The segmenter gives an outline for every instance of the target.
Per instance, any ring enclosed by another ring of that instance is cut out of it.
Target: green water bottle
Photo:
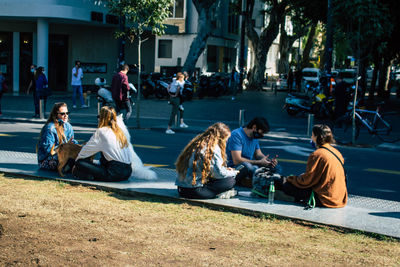
[[[268,198],[268,204],[274,204],[274,196],[275,190],[274,183],[273,179],[270,184]]]

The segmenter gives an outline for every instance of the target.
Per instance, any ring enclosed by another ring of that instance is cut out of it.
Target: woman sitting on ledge
[[[101,109],[98,128],[89,141],[85,144],[77,157],[73,174],[76,178],[81,179],[93,180],[111,182],[116,182],[129,179],[132,172],[131,161],[132,163],[132,154],[129,148],[129,144],[127,138],[121,129],[117,124],[117,116],[113,107],[105,106]],[[91,162],[90,158],[101,151],[100,166]]]
[[[52,170],[57,170],[58,164],[59,162],[57,153],[54,154],[54,151],[60,144],[69,142],[77,144],[78,143],[74,138],[74,132],[71,125],[68,121],[69,121],[69,114],[67,104],[62,102],[54,104],[48,119],[42,129],[40,133],[39,140],[37,146],[37,157],[39,166],[41,169]],[[74,161],[69,162],[68,166],[72,168]]]
[[[312,192],[315,192],[315,202],[316,206],[332,208],[337,208],[344,207],[347,203],[348,197],[346,183],[346,178],[343,165],[344,161],[343,157],[339,151],[331,145],[335,142],[330,128],[325,125],[315,125],[312,130],[312,134],[311,138],[317,149],[309,156],[305,173],[298,176],[289,176],[277,181],[276,185],[276,189],[282,190],[286,194],[294,197],[296,201],[308,201]]]
[[[211,199],[224,192],[230,192],[225,195],[219,197],[229,198],[234,194],[234,190],[230,191],[235,186],[235,177],[239,171],[226,167],[226,142],[230,135],[230,131],[227,125],[220,123],[215,123],[204,132],[198,135],[193,139],[189,143],[180,154],[176,162],[176,168],[178,175],[176,182],[180,196],[185,198],[200,199]]]

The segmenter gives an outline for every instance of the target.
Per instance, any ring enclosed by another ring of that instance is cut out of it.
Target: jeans
[[[89,158],[81,159],[77,160],[75,164],[76,169],[73,174],[80,179],[84,179],[109,182],[117,182],[127,180],[130,176],[132,172],[131,164],[126,164],[121,162],[115,161],[107,161],[103,156],[100,160],[100,165],[95,164],[91,162]]]
[[[74,107],[75,105],[76,107],[76,97],[77,93],[80,99],[81,106],[83,106],[85,104],[83,96],[83,90],[82,85],[72,85],[73,93],[72,99]]]
[[[181,197],[193,199],[211,199],[216,197],[216,195],[221,194],[219,193],[225,192],[233,188],[235,184],[235,178],[233,177],[227,177],[229,178],[219,179],[212,179],[205,184],[201,187],[193,188],[188,188],[178,187],[178,192]]]
[[[179,105],[180,102],[179,97],[171,97],[170,100],[171,106],[172,104],[172,109],[168,125],[170,128],[173,124],[175,119],[176,113],[177,115],[178,109],[180,112],[180,119],[184,118],[183,117],[183,112],[182,110],[179,110]]]
[[[129,99],[124,102],[116,102],[115,105],[115,109],[118,115],[119,114],[122,112],[120,111],[126,109],[126,113],[124,117],[125,124],[128,121],[131,116],[132,112],[132,106],[130,101]]]

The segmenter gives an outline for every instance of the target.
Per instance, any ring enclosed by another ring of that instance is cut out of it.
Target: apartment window
[[[234,7],[234,3],[232,1],[229,3],[228,18],[228,32],[234,34],[238,34],[239,32],[239,16],[236,12]]]
[[[172,40],[159,40],[158,51],[158,58],[172,58]]]
[[[173,4],[172,6],[171,4],[170,11],[171,13],[170,18],[184,18],[184,0],[175,0]]]

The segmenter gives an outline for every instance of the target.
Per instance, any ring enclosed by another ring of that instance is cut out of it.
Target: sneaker
[[[86,105],[82,105],[81,108],[88,108],[88,106]]]
[[[237,195],[238,194],[237,190],[233,189],[232,189],[230,190],[229,190],[225,192],[218,194],[216,197],[220,199],[229,199]]]
[[[75,105],[73,105],[73,108],[77,108],[77,106]]]
[[[190,126],[186,125],[188,124],[182,123],[180,125],[181,128],[187,128]]]
[[[184,111],[184,107],[181,105],[179,105],[179,110]]]
[[[175,134],[175,132],[173,130],[169,129],[167,129],[165,133],[168,134]]]

